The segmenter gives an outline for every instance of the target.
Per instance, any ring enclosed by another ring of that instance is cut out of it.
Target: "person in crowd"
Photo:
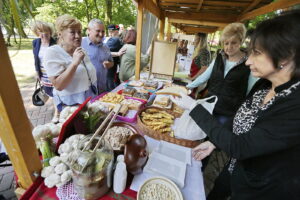
[[[83,38],[82,42],[82,46],[85,50],[90,58],[96,70],[97,74],[97,82],[98,92],[99,94],[108,91],[107,82],[107,80],[108,70],[114,66],[114,63],[109,48],[105,45],[103,43],[103,38],[105,34],[105,28],[104,24],[101,20],[97,19],[93,19],[89,22],[88,27],[88,37]]]
[[[198,33],[195,35],[194,44],[195,48],[194,52],[192,56],[192,62],[189,77],[192,80],[194,80],[201,74],[206,70],[210,62],[211,57],[208,49],[207,40],[207,34],[205,33]]]
[[[250,44],[251,52],[246,64],[250,66],[252,75],[260,78],[251,91],[247,99],[240,107],[236,113],[233,121],[226,126],[222,125],[200,105],[195,106],[196,104],[193,100],[186,96],[181,99],[175,100],[179,104],[187,109],[191,109],[190,115],[193,119],[207,134],[209,141],[202,143],[193,149],[193,155],[195,159],[200,160],[206,157],[217,147],[223,150],[232,158],[217,180],[219,185],[218,190],[213,190],[214,197],[209,199],[227,199],[219,196],[231,195],[231,199],[236,200],[252,199],[261,200],[280,200],[284,199],[295,200],[299,199],[300,195],[300,114],[300,42],[299,38],[300,32],[300,10],[294,10],[260,23],[254,31]],[[232,187],[226,190],[228,186]]]
[[[54,87],[53,92],[54,101],[59,110],[62,110],[64,105],[75,105],[83,103],[88,97],[95,97],[97,94],[97,89],[95,86],[97,82],[96,71],[88,56],[81,46],[82,37],[81,36],[82,24],[75,18],[66,14],[57,18],[56,23],[56,28],[58,35],[58,45],[55,45],[48,48],[45,54],[44,62],[46,71]]]
[[[126,53],[121,56],[120,67],[119,78],[121,82],[127,81],[130,78],[135,74],[135,67],[136,49],[136,45],[135,47],[136,41],[136,31],[134,30],[129,30],[126,35],[124,39],[124,41],[125,45],[122,47],[126,49]],[[141,54],[141,64],[140,68],[143,68],[148,64],[149,60],[150,47],[147,52],[147,54]]]
[[[53,86],[50,80],[49,79],[43,64],[45,53],[48,47],[53,45],[57,43],[56,42],[52,35],[53,32],[51,27],[46,23],[41,21],[35,21],[35,22],[32,29],[34,34],[39,38],[33,40],[32,44],[33,48],[34,60],[35,64],[35,68],[37,76],[45,92],[49,97],[53,97]],[[59,119],[59,113],[55,105],[54,106],[54,116],[52,119],[52,123],[57,123]]]
[[[119,57],[125,53],[126,51],[125,49],[119,50],[122,48],[122,44],[119,37],[119,26],[114,24],[112,24],[108,26],[108,30],[110,38],[107,42],[106,44],[109,48],[111,52],[112,58],[113,56],[114,65],[112,68],[108,69],[107,78],[107,87],[110,92],[112,90],[120,84],[120,81],[117,73],[117,69],[120,62],[120,61]]]
[[[192,89],[197,87],[202,84],[207,83],[208,92],[207,96],[217,95],[218,99],[214,109],[214,115],[223,123],[234,115],[238,108],[245,99],[248,85],[248,79],[250,72],[249,68],[245,64],[247,57],[247,53],[241,50],[241,45],[245,37],[246,29],[244,25],[240,23],[233,23],[226,26],[223,31],[221,37],[221,41],[223,45],[223,49],[212,62],[206,70],[191,83],[187,85],[187,88]]]
[[[125,30],[127,29],[125,29],[123,24],[119,24],[119,37],[122,44],[123,44],[123,41],[127,31]]]

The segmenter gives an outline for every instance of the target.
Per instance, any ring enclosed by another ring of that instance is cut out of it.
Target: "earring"
[[[282,68],[285,66],[281,65],[279,67],[280,69],[284,69]]]

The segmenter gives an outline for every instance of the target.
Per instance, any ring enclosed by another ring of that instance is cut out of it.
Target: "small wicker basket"
[[[174,116],[177,118],[181,116],[180,115],[170,110],[154,107],[148,107],[139,111],[137,118],[137,126],[138,128],[142,133],[151,137],[158,140],[163,140],[168,142],[173,143],[178,145],[187,147],[192,148],[200,144],[200,141],[195,141],[183,139],[179,139],[174,137],[172,137],[167,134],[161,134],[161,133],[150,128],[143,123],[140,117],[140,114],[144,111],[151,108],[155,108],[156,109],[165,111]]]

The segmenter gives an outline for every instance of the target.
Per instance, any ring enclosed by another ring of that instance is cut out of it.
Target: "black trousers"
[[[227,164],[223,169],[217,178],[216,178],[213,189],[210,192],[207,197],[207,200],[226,200],[231,194],[231,187],[230,176],[231,176],[228,170],[229,164]]]

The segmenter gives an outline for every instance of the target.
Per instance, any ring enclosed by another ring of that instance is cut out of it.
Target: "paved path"
[[[46,105],[39,107],[34,106],[31,101],[31,97],[34,90],[35,85],[34,83],[30,83],[23,86],[20,89],[24,104],[28,117],[33,125],[35,126],[40,124],[44,124],[50,122],[53,116],[54,110],[52,104],[52,100],[49,99],[46,104]],[[14,177],[13,167],[9,166],[11,167],[0,167],[0,200],[17,200],[17,199],[14,192],[15,188],[15,184]],[[8,162],[0,163],[3,164],[9,164],[10,162],[6,161]]]

